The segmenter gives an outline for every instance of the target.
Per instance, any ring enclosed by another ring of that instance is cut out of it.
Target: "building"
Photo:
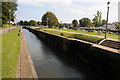
[[[12,21],[10,21],[10,24],[14,24],[14,22]],[[9,24],[9,21],[6,22]]]

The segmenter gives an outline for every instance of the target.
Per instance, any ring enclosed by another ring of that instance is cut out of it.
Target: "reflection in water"
[[[93,75],[93,71],[91,69],[84,65],[79,60],[75,59],[74,58],[67,55],[65,55],[65,53],[54,51],[48,47],[42,42],[33,34],[29,32],[30,31],[24,29],[24,31],[23,29],[26,38],[30,54],[32,58],[33,62],[35,66],[35,68],[39,78],[82,78],[82,80],[87,78],[96,77],[97,77],[99,76],[94,74],[96,74],[95,71]]]

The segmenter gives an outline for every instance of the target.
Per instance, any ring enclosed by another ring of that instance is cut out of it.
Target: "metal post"
[[[108,22],[109,10],[109,6],[110,2],[107,2],[108,7],[107,8],[107,16],[106,23],[105,34],[105,40],[107,37],[107,28]]]
[[[49,26],[48,23],[48,17],[47,20],[47,26]]]

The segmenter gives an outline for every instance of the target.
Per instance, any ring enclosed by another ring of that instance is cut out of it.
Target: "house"
[[[12,21],[10,21],[10,24],[14,24],[14,22]],[[9,24],[9,21],[6,22]]]

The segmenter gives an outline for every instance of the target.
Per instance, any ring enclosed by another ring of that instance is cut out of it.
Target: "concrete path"
[[[48,29],[49,30],[57,31],[62,32],[64,32],[76,34],[80,34],[88,36],[96,37],[100,38],[104,38],[104,36],[99,36],[87,34],[74,32],[62,31],[60,30]],[[117,39],[107,38],[107,40],[120,41],[119,39]],[[46,30],[47,30],[47,29],[46,28]]]
[[[38,76],[37,75],[32,61],[28,50],[25,38],[23,33],[21,33],[21,46],[19,59],[18,70],[17,75],[17,79],[23,80],[27,79],[26,80],[30,79],[31,80],[38,80]]]
[[[17,27],[9,27],[11,28],[7,27],[6,28],[0,29],[0,35],[8,32],[9,31],[10,31],[16,28]]]

